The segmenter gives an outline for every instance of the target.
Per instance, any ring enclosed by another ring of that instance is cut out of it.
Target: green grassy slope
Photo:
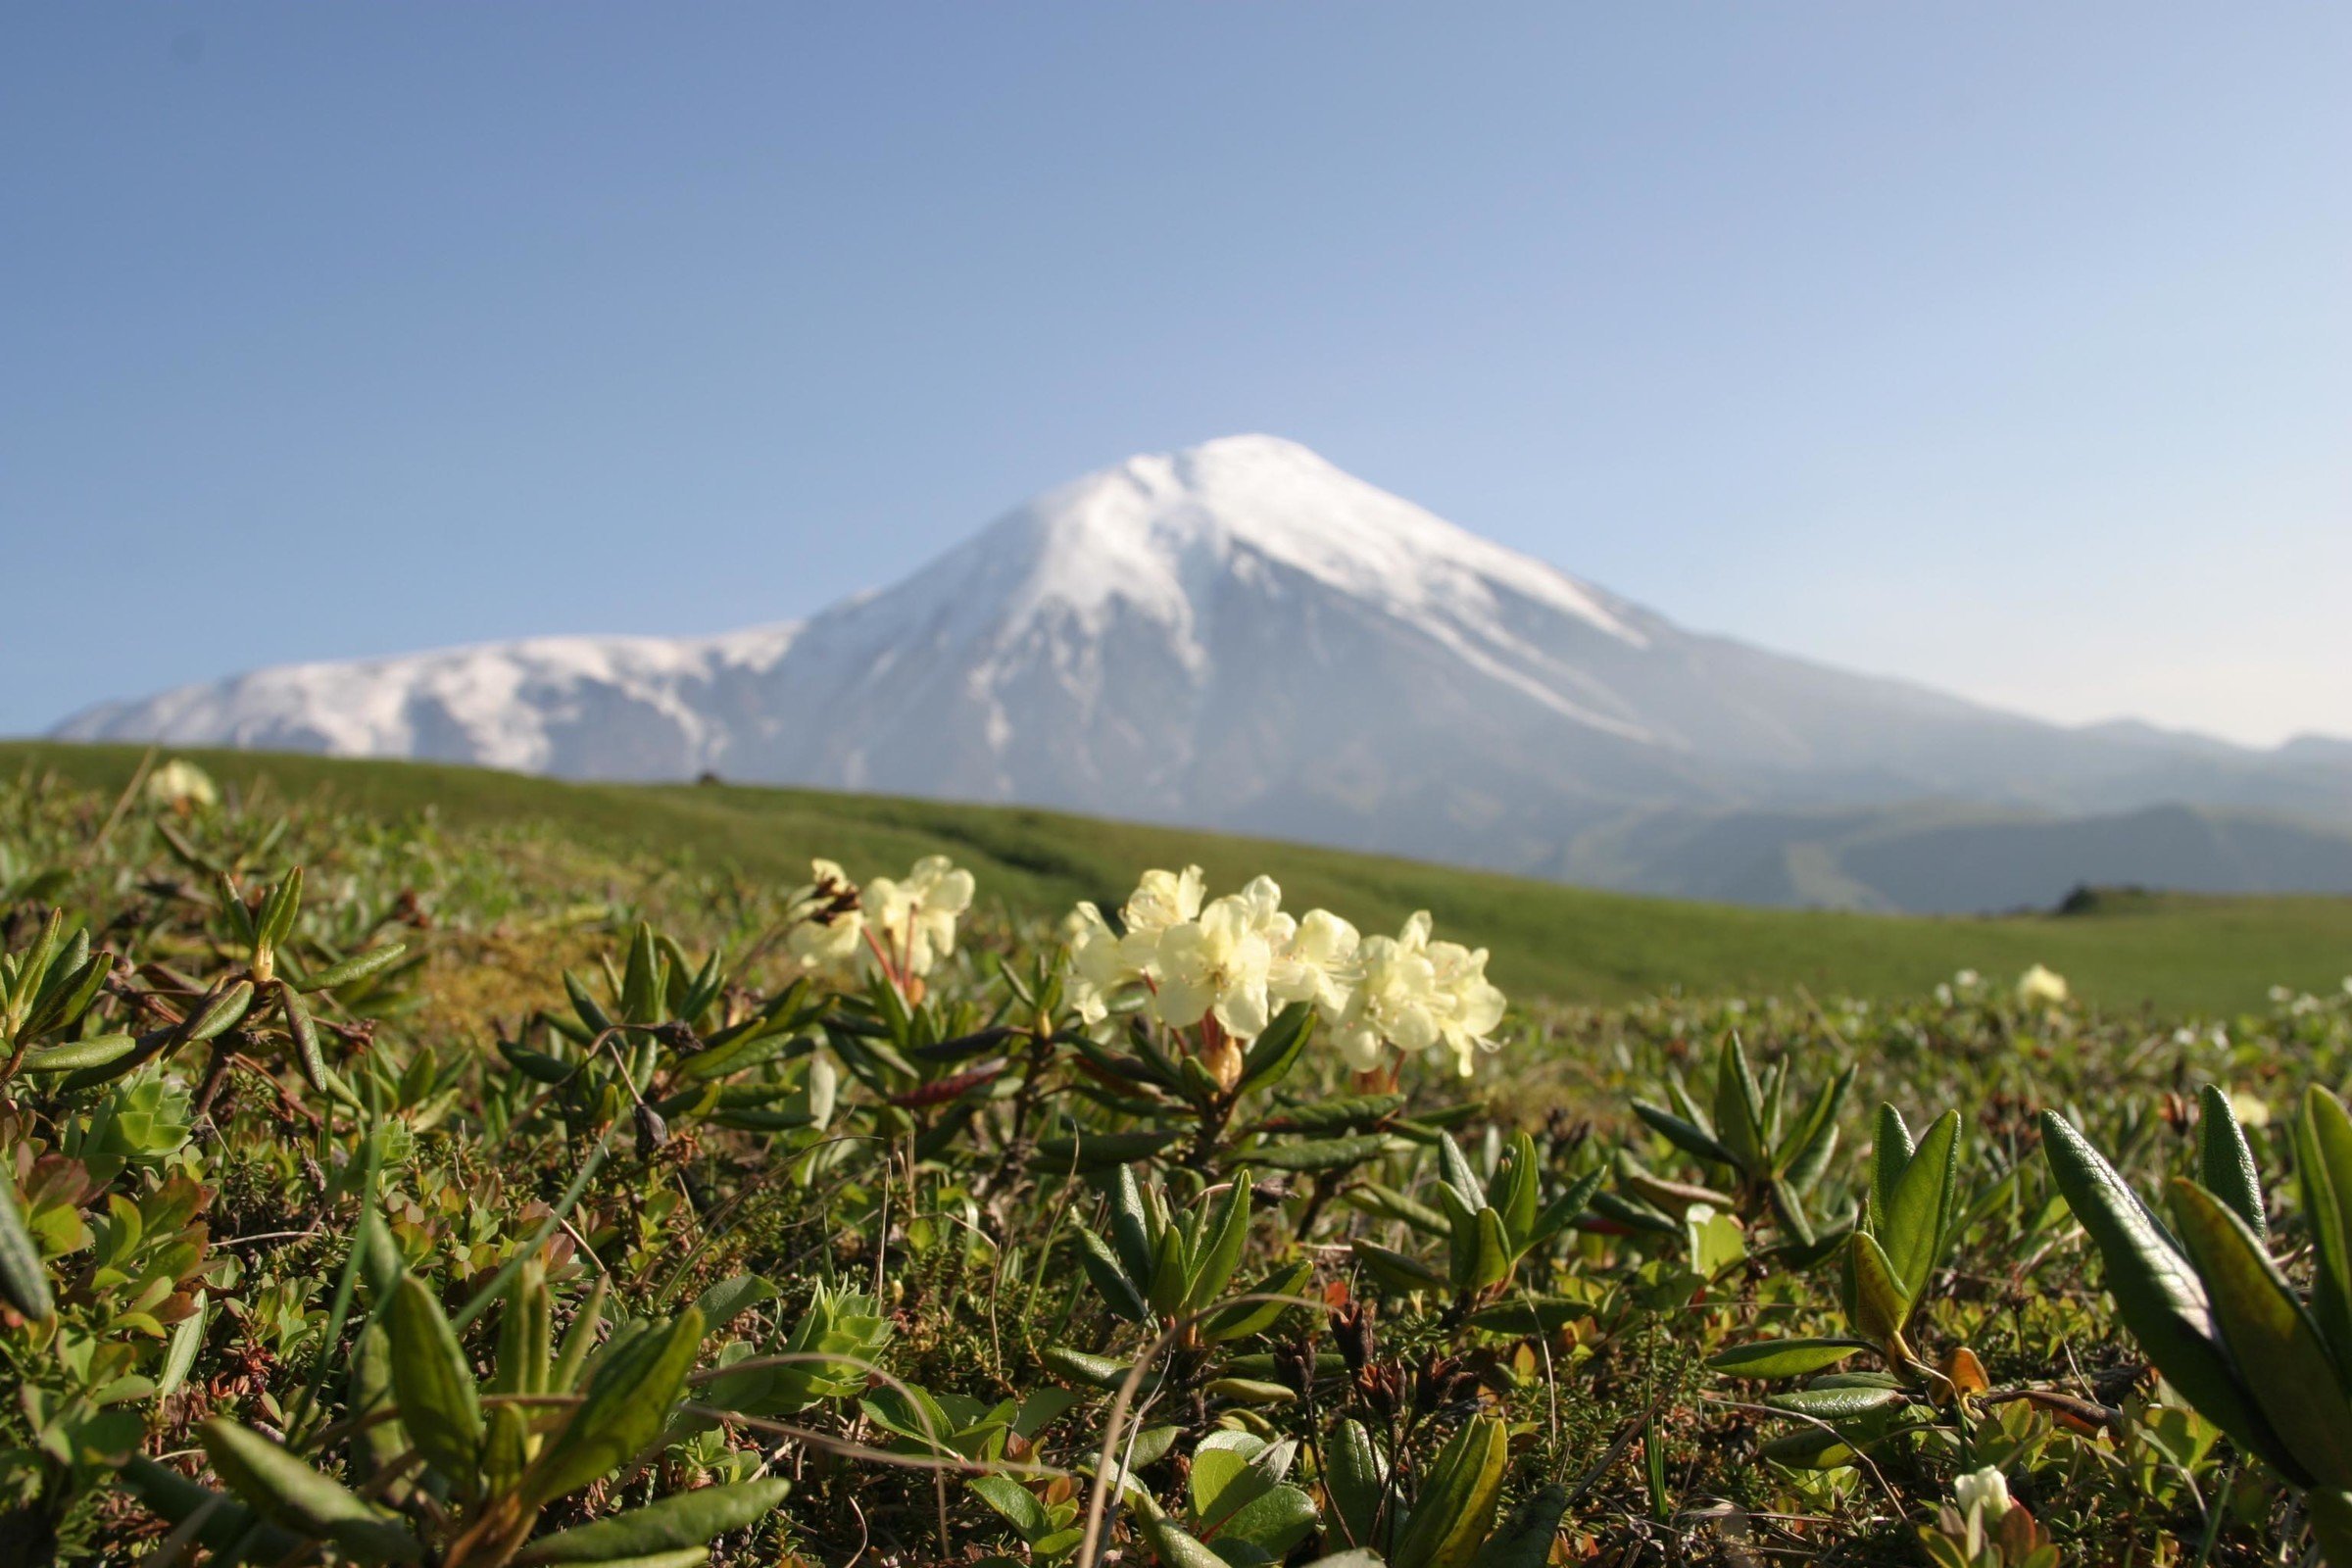
[[[2332,990],[2352,968],[2352,899],[2155,897],[2115,902],[2095,913],[1986,918],[1924,918],[1750,908],[1610,894],[1403,860],[1027,809],[770,788],[573,784],[457,766],[197,751],[190,754],[226,783],[268,779],[281,790],[387,814],[430,808],[454,827],[531,821],[603,848],[685,857],[781,880],[802,880],[812,854],[837,858],[856,876],[902,868],[918,854],[943,851],[976,870],[984,893],[1019,912],[1055,915],[1079,898],[1116,902],[1144,866],[1200,863],[1222,891],[1262,870],[1283,883],[1288,906],[1328,906],[1368,929],[1392,928],[1414,907],[1434,910],[1443,934],[1492,947],[1494,976],[1508,989],[1566,1002],[1609,1002],[1674,987],[1708,993],[1790,991],[1885,996],[1920,992],[1967,965],[2002,981],[2037,960],[2066,973],[2082,995],[2105,1004],[2221,1011],[2258,1004],[2271,984]],[[0,768],[45,767],[85,785],[119,789],[139,763],[137,748],[0,743]]]

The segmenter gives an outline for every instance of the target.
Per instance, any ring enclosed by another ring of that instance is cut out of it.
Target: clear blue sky
[[[1035,490],[1125,455],[1248,429],[1280,432],[1455,519],[1702,627],[2076,720],[2131,713],[2266,742],[2305,728],[2352,733],[2352,8],[2319,5],[87,5],[29,0],[0,10],[0,732],[36,730],[81,703],[267,663],[551,631],[707,631],[793,616],[897,576]]]

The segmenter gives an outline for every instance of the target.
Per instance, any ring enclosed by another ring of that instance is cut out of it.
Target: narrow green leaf
[[[298,980],[295,988],[307,994],[335,990],[380,972],[400,958],[407,950],[406,943],[396,942],[365,951]]]
[[[1367,1548],[1379,1544],[1376,1530],[1389,1470],[1379,1455],[1365,1427],[1352,1417],[1342,1421],[1325,1449],[1325,1488],[1349,1544]]]
[[[1471,1568],[1542,1568],[1547,1563],[1570,1500],[1568,1490],[1556,1483],[1547,1484],[1520,1503],[1470,1560]]]
[[[1235,1171],[1224,1200],[1211,1218],[1199,1251],[1189,1259],[1189,1276],[1182,1305],[1187,1310],[1202,1308],[1222,1295],[1237,1269],[1250,1231],[1251,1188],[1248,1169]]]
[[[2316,1256],[2313,1310],[2340,1367],[2352,1368],[2352,1117],[2339,1101],[2315,1084],[2306,1091],[2295,1127],[2295,1149],[2304,1212],[2313,1232]]]
[[[1737,1168],[1740,1162],[1736,1155],[1714,1137],[1693,1123],[1663,1108],[1638,1101],[1633,1102],[1632,1108],[1640,1119],[1688,1153],[1701,1160]]]
[[[2223,1200],[2247,1224],[2258,1240],[2267,1242],[2268,1228],[2260,1180],[2253,1153],[2228,1095],[2217,1086],[2207,1085],[2199,1092],[2201,1113],[2198,1129],[2199,1181],[2211,1193]]]
[[[1872,1347],[1861,1341],[1827,1339],[1798,1339],[1755,1342],[1728,1348],[1707,1358],[1708,1368],[1728,1375],[1753,1379],[1774,1379],[1811,1375],[1834,1366]]]
[[[54,1311],[54,1298],[38,1248],[28,1231],[17,1200],[13,1176],[6,1168],[0,1168],[0,1298],[22,1314],[36,1321],[48,1319]]]
[[[583,1401],[552,1439],[522,1483],[521,1493],[533,1505],[550,1501],[610,1474],[659,1437],[699,1350],[703,1330],[702,1314],[691,1305],[670,1324],[645,1331],[606,1356],[590,1377]]]
[[[1128,1277],[1108,1244],[1083,1223],[1076,1223],[1082,1267],[1114,1314],[1133,1322],[1146,1322],[1152,1314],[1142,1294]]]
[[[2255,1405],[2221,1345],[2206,1287],[2131,1189],[2106,1161],[2061,1115],[2042,1112],[2043,1152],[2063,1198],[2099,1251],[2120,1315],[2157,1370],[2203,1415],[2242,1447],[2259,1454],[2289,1475],[2300,1471]]]
[[[1489,1532],[1496,1512],[1507,1454],[1507,1430],[1498,1418],[1482,1414],[1465,1423],[1430,1462],[1412,1508],[1397,1536],[1392,1561],[1394,1568],[1464,1568]]]
[[[483,1427],[474,1381],[453,1328],[429,1289],[415,1276],[404,1276],[392,1296],[387,1327],[392,1348],[393,1381],[402,1418],[417,1449],[429,1464],[462,1492],[470,1494],[475,1483]]]
[[[577,1563],[635,1557],[706,1544],[717,1536],[749,1527],[775,1509],[792,1489],[789,1480],[775,1478],[712,1487],[674,1494],[645,1506],[564,1531],[531,1543],[514,1559],[517,1564]]]
[[[295,1458],[277,1444],[231,1421],[217,1416],[203,1423],[199,1436],[216,1474],[265,1516],[291,1531],[329,1541],[360,1561],[368,1563],[417,1563],[425,1560],[422,1546],[403,1522]]]
[[[2223,1340],[2273,1430],[2312,1479],[2328,1487],[2352,1488],[2352,1399],[2316,1328],[2246,1222],[2223,1199],[2192,1183],[2176,1180],[2171,1190],[2183,1244],[2209,1291]]]
[[[1905,1316],[1919,1303],[1940,1255],[1952,1214],[1957,1169],[1959,1119],[1957,1111],[1946,1111],[1927,1130],[1894,1185],[1886,1208],[1874,1216],[1877,1234],[1904,1304]]]

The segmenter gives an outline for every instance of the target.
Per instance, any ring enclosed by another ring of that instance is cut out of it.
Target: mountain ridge
[[[891,586],[836,603],[802,620],[702,638],[538,638],[368,661],[280,666],[76,713],[55,731],[66,739],[142,739],[466,761],[577,777],[672,779],[699,775],[1022,804],[1287,837],[1639,889],[1663,875],[1637,853],[1662,815],[1701,823],[1745,812],[1897,811],[1951,799],[2015,813],[2092,817],[2179,803],[2352,824],[2352,747],[2260,753],[2132,724],[2069,730],[1900,681],[1862,675],[1701,633],[1380,490],[1294,443],[1261,434],[1131,458],[1042,493]]]

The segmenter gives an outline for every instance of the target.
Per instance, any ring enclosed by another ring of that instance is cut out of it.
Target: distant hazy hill
[[[2272,984],[2333,994],[2352,965],[2352,900],[2280,897],[2211,899],[2181,895],[2092,899],[2085,913],[1958,918],[1760,908],[1619,894],[1319,848],[1012,808],[775,788],[573,783],[467,767],[219,752],[194,754],[223,784],[395,818],[429,808],[449,833],[520,827],[593,850],[687,856],[750,881],[789,886],[805,878],[810,856],[836,857],[858,877],[903,868],[922,854],[947,853],[978,874],[982,905],[1051,921],[1079,899],[1119,900],[1145,865],[1203,864],[1213,888],[1230,889],[1261,871],[1279,879],[1289,906],[1331,906],[1373,930],[1394,930],[1411,909],[1433,909],[1442,933],[1491,948],[1497,981],[1521,1000],[1542,996],[1565,1003],[1618,1001],[1675,988],[1699,995],[1917,996],[1965,965],[2005,986],[2032,962],[2049,963],[2099,1005],[2223,1011],[2262,1006]],[[0,742],[0,779],[59,773],[112,800],[140,764],[141,748]]]
[[[1455,526],[1282,440],[1252,435],[1119,464],[1022,506],[897,586],[837,605],[806,621],[706,639],[561,638],[266,670],[77,713],[57,734],[463,760],[582,777],[676,780],[710,769],[734,778],[1040,805],[1254,832],[1618,886],[1764,901],[1949,907],[2037,900],[2048,870],[2137,844],[2152,858],[2117,868],[2126,881],[2260,872],[2252,887],[2347,888],[2340,841],[2326,828],[2194,816],[2230,844],[2200,860],[2164,828],[2034,821],[2039,852],[1995,850],[2013,840],[1909,823],[1927,802],[2059,818],[2137,813],[2174,803],[2352,825],[2352,747],[2313,741],[2264,754],[2132,725],[2059,727],[1706,636]],[[1828,811],[1835,829],[1787,825]]]

